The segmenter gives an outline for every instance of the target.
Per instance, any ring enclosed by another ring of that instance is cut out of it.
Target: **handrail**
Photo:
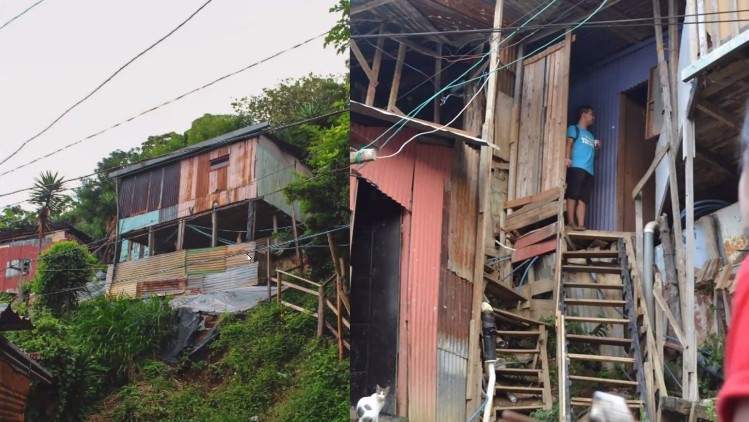
[[[277,270],[278,273],[286,275],[291,277],[308,283],[317,287],[323,286],[319,283],[318,283],[308,280],[296,275],[280,270]]]

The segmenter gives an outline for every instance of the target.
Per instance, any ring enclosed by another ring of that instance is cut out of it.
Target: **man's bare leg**
[[[576,205],[578,201],[573,199],[567,199],[566,202],[567,224],[571,226],[575,226],[575,222],[574,218]]]
[[[578,224],[579,222],[578,226],[582,228],[585,227],[585,226],[586,205],[583,201],[579,200],[575,202],[577,202],[576,209],[576,213]]]

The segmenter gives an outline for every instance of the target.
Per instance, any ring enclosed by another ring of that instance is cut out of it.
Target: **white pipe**
[[[643,288],[647,310],[648,310],[651,327],[653,326],[654,298],[653,290],[654,282],[654,257],[655,259],[654,243],[655,231],[659,229],[659,225],[657,221],[651,221],[644,227],[643,270]]]
[[[489,422],[492,420],[493,406],[493,401],[496,379],[496,371],[495,367],[496,359],[496,354],[490,357],[485,363],[485,367],[488,374],[487,395],[487,400],[485,408],[484,406],[483,419],[482,417],[483,422]],[[482,313],[493,313],[493,309],[490,303],[482,302],[481,309]],[[495,344],[491,344],[492,349],[496,348]]]

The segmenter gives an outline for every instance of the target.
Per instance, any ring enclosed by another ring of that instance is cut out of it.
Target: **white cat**
[[[379,415],[381,410],[384,406],[386,398],[390,390],[390,386],[384,389],[377,385],[376,388],[376,392],[370,396],[367,396],[360,399],[357,404],[357,410],[358,422],[379,422]]]

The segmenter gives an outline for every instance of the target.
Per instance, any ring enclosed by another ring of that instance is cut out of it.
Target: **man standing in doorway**
[[[567,131],[565,163],[567,167],[567,175],[566,206],[568,227],[574,230],[585,230],[585,221],[586,207],[589,202],[593,187],[594,177],[594,162],[596,150],[602,145],[587,129],[595,122],[595,114],[593,108],[589,106],[583,106],[578,109],[578,124],[569,126]]]

